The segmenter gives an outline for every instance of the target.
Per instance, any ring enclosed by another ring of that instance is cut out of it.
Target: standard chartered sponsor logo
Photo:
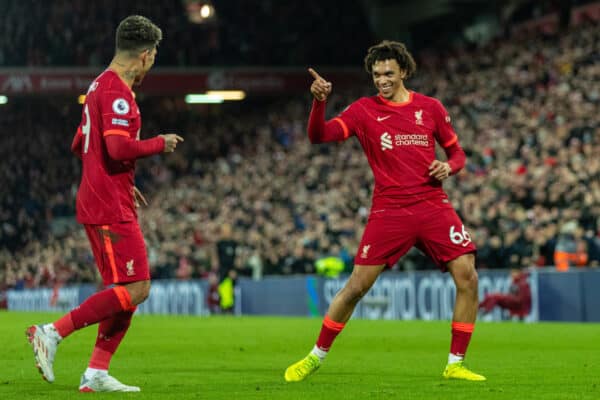
[[[428,135],[424,134],[396,134],[394,137],[394,144],[397,146],[407,146],[411,145],[422,146],[426,147],[429,146],[429,140]]]
[[[392,135],[385,131],[380,137],[381,143],[381,149],[384,151],[388,150],[392,150],[395,145],[397,147],[402,146],[415,146],[428,147],[430,144],[429,136],[426,134],[395,134],[392,138]]]
[[[391,135],[387,132],[386,132],[381,135],[381,146],[383,151],[387,150],[391,150],[393,148]]]
[[[431,273],[417,274],[412,273],[386,277],[380,277],[369,291],[358,304],[353,314],[354,318],[372,319],[433,320],[448,320],[452,319],[455,301],[456,289],[451,276],[435,271]],[[508,293],[512,281],[505,273],[486,276],[482,274],[479,278],[479,297],[483,298],[486,293],[497,292]],[[326,306],[331,303],[336,294],[345,284],[345,279],[333,279],[324,281],[323,296]],[[499,309],[490,314],[486,315],[485,320],[502,320],[511,318]],[[536,281],[531,279],[533,300],[537,299],[537,290]],[[537,314],[532,314],[531,320],[537,320]]]
[[[50,289],[18,290],[9,290],[7,294],[8,306],[8,310],[35,311],[49,311],[66,310],[71,309],[79,305],[79,287],[71,288],[60,288],[57,295]],[[57,298],[53,302],[53,297]]]
[[[206,296],[202,285],[195,281],[181,282],[166,281],[168,282],[155,282],[152,286],[148,299],[138,307],[139,313],[150,314],[178,314],[201,315],[207,315],[208,311],[205,300]]]

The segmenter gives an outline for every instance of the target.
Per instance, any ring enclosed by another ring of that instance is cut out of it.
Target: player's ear
[[[142,64],[145,68],[145,65],[149,62],[149,58],[150,52],[148,49],[144,49],[139,55],[139,58],[142,63]]]

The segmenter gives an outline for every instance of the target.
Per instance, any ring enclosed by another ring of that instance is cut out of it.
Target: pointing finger
[[[313,68],[309,68],[308,71],[315,80],[318,80],[325,81]]]
[[[185,141],[184,140],[183,137],[179,136],[180,135],[175,135],[176,139],[181,142]]]
[[[146,206],[148,205],[148,203],[145,197],[140,193],[138,193],[139,197],[139,200],[141,200],[142,204]]]

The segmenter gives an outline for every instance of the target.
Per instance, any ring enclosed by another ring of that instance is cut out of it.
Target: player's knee
[[[150,281],[144,281],[144,283],[140,291],[140,299],[138,304],[140,304],[144,302],[148,297],[150,293],[150,288],[151,286]]]
[[[468,283],[469,289],[476,292],[478,291],[478,275],[477,271],[473,268],[472,271],[469,276]]]
[[[453,270],[453,275],[456,284],[457,290],[464,291],[477,291],[478,287],[478,275],[475,266],[475,257],[471,254],[467,254],[453,261],[451,266]]]
[[[131,296],[131,301],[133,305],[138,305],[144,302],[148,297],[150,293],[150,289],[151,285],[149,280],[145,281],[136,282],[127,286]]]
[[[471,269],[473,270],[468,272],[470,273],[465,274],[464,278],[457,282],[457,289],[467,294],[473,298],[478,298],[478,275],[475,269]]]
[[[466,268],[466,270],[457,275],[455,280],[456,284],[457,290],[463,291],[476,292],[478,291],[478,276],[477,271],[473,268]]]

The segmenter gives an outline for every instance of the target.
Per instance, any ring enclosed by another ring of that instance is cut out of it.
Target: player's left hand
[[[434,160],[429,167],[429,175],[440,181],[442,181],[448,178],[452,172],[451,168],[447,162],[443,162],[438,160]]]
[[[136,208],[138,208],[142,203],[144,206],[148,206],[148,203],[146,199],[136,186],[133,187],[134,203]]]

